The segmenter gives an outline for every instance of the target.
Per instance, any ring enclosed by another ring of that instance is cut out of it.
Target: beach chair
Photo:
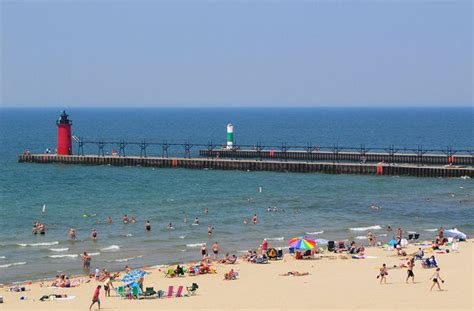
[[[175,297],[183,297],[182,294],[184,286],[179,286]]]
[[[197,283],[192,283],[192,286],[186,288],[189,296],[194,295],[195,295],[197,290],[199,287]]]
[[[168,287],[167,298],[171,298],[173,297],[174,287],[174,285],[173,287],[172,285]]]
[[[156,294],[157,294],[153,287],[146,287],[146,289],[144,293],[143,294],[144,297],[151,297],[155,295]]]
[[[295,254],[295,248],[294,247],[290,247],[289,250],[289,254]]]
[[[125,286],[120,286],[116,288],[115,289],[116,293],[122,298],[125,298]]]
[[[335,241],[328,241],[328,251],[332,252],[335,251]]]
[[[283,251],[282,249],[278,249],[277,252],[277,259],[283,259]]]
[[[133,286],[132,289],[132,294],[135,298],[139,298],[139,297],[142,293],[140,288],[137,286]]]

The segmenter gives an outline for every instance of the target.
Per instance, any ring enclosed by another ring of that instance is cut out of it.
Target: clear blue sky
[[[471,0],[435,1],[400,0],[394,1],[158,1],[18,1],[1,0],[1,105],[17,107],[28,106],[242,106],[465,106],[473,104],[473,5]]]

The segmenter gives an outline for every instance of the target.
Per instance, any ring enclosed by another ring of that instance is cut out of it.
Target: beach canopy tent
[[[464,233],[455,228],[452,229],[444,231],[444,236],[448,237],[457,238],[455,239],[465,240],[467,239],[467,235]]]
[[[121,280],[122,282],[126,284],[130,284],[136,282],[143,277],[148,273],[142,270],[132,270],[132,271],[125,275]]]
[[[317,244],[316,241],[310,238],[305,236],[306,237],[297,237],[290,239],[289,244],[289,246],[295,249],[300,250],[310,250],[316,247]]]

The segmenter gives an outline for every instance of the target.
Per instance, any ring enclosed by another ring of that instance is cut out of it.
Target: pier
[[[19,156],[19,162],[26,163],[45,163],[89,165],[134,166],[164,168],[206,169],[227,170],[258,171],[292,172],[297,173],[355,174],[374,175],[392,175],[407,176],[430,177],[461,177],[465,176],[474,177],[474,169],[470,167],[454,166],[456,165],[445,166],[402,164],[395,165],[385,164],[336,163],[270,160],[238,159],[194,158],[176,158],[133,156],[123,156],[72,155],[30,154],[23,154]]]

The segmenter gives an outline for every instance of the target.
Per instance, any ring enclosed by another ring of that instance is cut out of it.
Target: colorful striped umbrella
[[[316,241],[310,238],[305,236],[306,237],[297,237],[290,239],[289,244],[289,246],[294,248],[297,249],[304,250],[308,250],[313,249],[316,245]]]

